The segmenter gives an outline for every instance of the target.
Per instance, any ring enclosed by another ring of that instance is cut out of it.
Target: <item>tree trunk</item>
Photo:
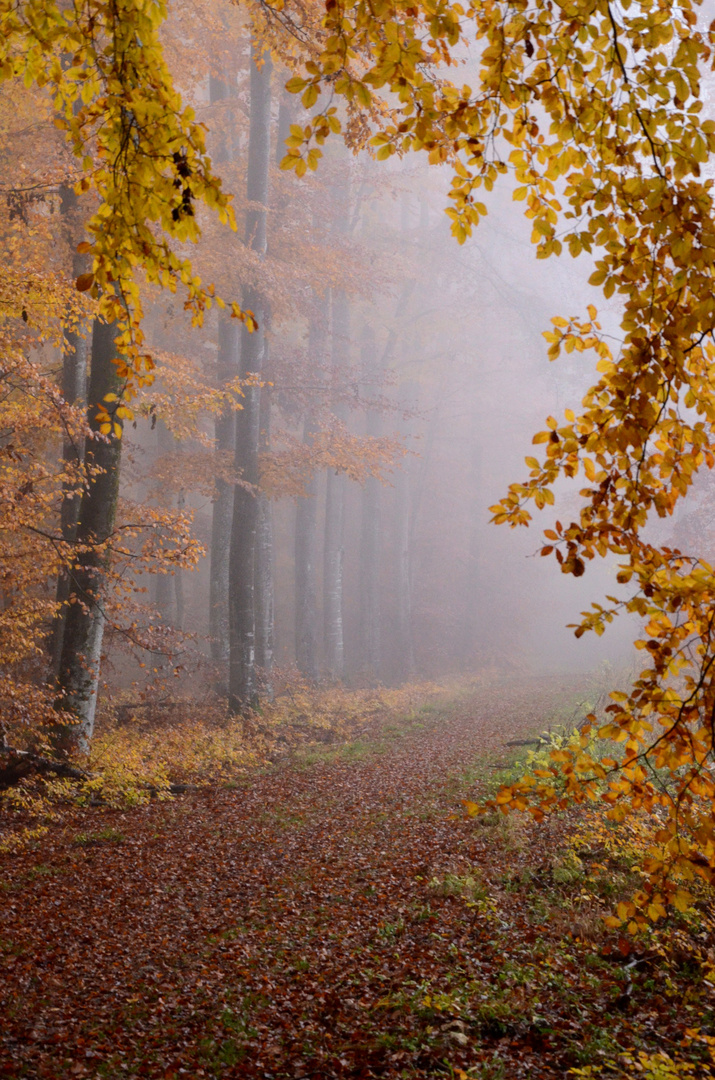
[[[87,365],[89,350],[89,339],[82,335],[79,328],[65,331],[61,388],[62,395],[67,404],[81,406],[85,402],[87,386]],[[63,466],[68,478],[64,481],[60,521],[61,538],[70,546],[75,540],[81,497],[78,487],[78,468],[83,459],[83,441],[67,436],[63,443]],[[77,221],[78,198],[71,186],[63,185],[61,189],[60,210],[65,222],[67,239],[72,251],[72,274],[75,279],[87,269],[87,256],[78,254],[76,250],[82,231]],[[57,613],[54,620],[49,645],[52,674],[56,680],[60,661],[66,613],[66,605],[70,592],[70,573],[67,567],[62,567],[59,572],[56,589]]]
[[[256,664],[258,671],[259,691],[269,699],[273,696],[272,678],[274,643],[274,589],[273,566],[273,518],[271,500],[264,494],[258,493],[258,513],[255,579],[256,595]],[[270,449],[271,426],[271,394],[269,385],[264,385],[261,390],[259,451],[264,453]],[[266,357],[268,353],[268,343],[266,343]]]
[[[56,704],[75,718],[74,725],[58,727],[55,740],[59,749],[66,751],[75,748],[86,752],[93,732],[105,618],[102,591],[109,558],[107,543],[113,532],[118,502],[121,441],[113,432],[108,436],[89,440],[86,449],[87,485],[81,499],[76,532],[77,562],[72,572],[71,593],[67,610],[58,677],[59,695]],[[97,411],[107,394],[121,392],[121,386],[115,363],[115,326],[95,321],[93,330],[90,380],[88,392],[88,421],[93,431],[98,431]]]
[[[175,617],[174,624],[177,630],[181,631],[184,629],[185,617],[184,575],[178,567],[173,574],[175,609]],[[180,512],[184,510],[185,506],[185,492],[181,488],[177,497],[177,508]]]
[[[360,561],[360,594],[362,674],[371,683],[378,681],[381,665],[381,616],[380,593],[381,543],[381,484],[378,478],[370,477],[366,480],[363,492]],[[378,364],[374,334],[367,327],[363,336],[362,351],[362,367],[367,376],[367,396],[374,396],[377,391]],[[369,436],[380,436],[382,432],[381,415],[374,409],[368,408],[365,433]]]
[[[333,470],[327,470],[323,579],[324,631],[325,663],[329,678],[340,680],[344,675],[343,570],[344,562],[344,538],[345,476]],[[347,365],[350,336],[350,317],[349,302],[344,292],[335,290],[332,295],[331,367],[334,386],[339,394],[340,375]],[[343,422],[346,418],[346,409],[337,402],[333,407],[336,417]]]
[[[410,493],[410,474],[406,463],[404,461],[395,478],[395,525],[394,548],[395,611],[394,646],[396,661],[396,675],[399,680],[409,679],[415,672],[414,650],[412,632],[411,562]]]
[[[296,508],[295,541],[295,644],[296,664],[300,672],[311,681],[316,681],[318,676],[318,616],[316,583],[317,561],[317,479],[314,470],[306,484],[305,494],[298,497]],[[311,444],[314,436],[312,418],[307,416],[304,426],[304,443]]]
[[[234,486],[219,477],[216,482],[216,497],[213,505],[209,597],[209,633],[212,660],[226,671],[229,659],[229,619],[228,614],[229,568],[234,495]],[[218,382],[223,386],[238,374],[240,343],[238,322],[224,311],[219,311]],[[235,451],[235,412],[228,409],[215,420],[215,438],[217,451],[224,456]]]
[[[462,663],[469,670],[473,670],[479,654],[481,623],[483,619],[483,585],[480,572],[480,561],[483,542],[483,531],[486,518],[485,510],[484,487],[482,481],[482,455],[479,437],[479,420],[475,420],[470,450],[468,499],[470,506],[469,539],[468,560],[466,569],[464,595],[464,630]]]
[[[229,581],[229,559],[233,510],[234,486],[218,477],[213,507],[210,552],[209,602],[209,633],[211,658],[221,671],[221,681],[225,689],[230,651],[228,605]],[[240,324],[224,310],[218,310],[218,336],[217,381],[219,386],[224,386],[239,374]],[[217,452],[224,457],[235,452],[235,412],[227,408],[215,421],[214,433]],[[233,131],[232,116],[224,117],[221,143],[213,150],[217,163],[233,161]],[[210,100],[212,104],[230,98],[232,86],[228,80],[211,75],[209,82]]]
[[[232,712],[242,712],[257,705],[255,638],[256,628],[255,593],[255,573],[258,514],[258,452],[260,433],[260,387],[250,387],[245,390],[242,409],[236,416],[235,462],[243,483],[235,487],[229,573],[229,630],[230,634],[229,707]],[[250,118],[247,182],[247,196],[250,204],[246,217],[246,242],[254,250],[265,256],[266,246],[268,179],[270,140],[271,62],[269,53],[264,54],[260,68],[255,62],[262,56],[255,44],[252,49]],[[258,290],[253,286],[244,290],[244,308],[254,311],[259,327],[251,334],[242,328],[241,374],[245,376],[261,373],[265,346],[264,323],[266,305]]]
[[[255,599],[257,694],[270,700],[273,696],[273,684],[272,680],[274,657],[275,624],[274,561],[273,508],[271,500],[259,490],[255,569]],[[263,363],[265,381],[260,391],[259,454],[271,451],[271,411],[272,399],[270,381],[270,344],[266,335]],[[286,152],[285,140],[290,134],[290,125],[292,121],[292,97],[284,90],[278,107],[276,153],[275,162],[279,166]],[[267,307],[265,314],[266,332],[270,321],[270,312]]]
[[[154,575],[154,605],[159,613],[163,623],[167,625],[176,625],[175,606],[175,580],[172,572],[163,572]],[[159,418],[156,425],[157,448],[160,459],[170,454],[174,448],[175,440],[165,422]]]

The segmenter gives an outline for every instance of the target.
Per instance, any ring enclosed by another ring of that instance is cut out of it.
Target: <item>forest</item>
[[[0,1077],[63,1080],[75,1077],[518,1080],[715,1078],[715,19],[698,0],[17,0],[0,0]]]

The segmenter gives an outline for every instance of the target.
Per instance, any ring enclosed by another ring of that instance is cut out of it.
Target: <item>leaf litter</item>
[[[563,814],[540,825],[493,816],[470,821],[460,812],[461,800],[488,794],[490,772],[512,752],[504,744],[535,734],[575,687],[574,681],[518,678],[483,685],[452,703],[373,725],[372,739],[309,758],[299,755],[234,787],[215,786],[129,810],[73,808],[32,849],[4,855],[0,907],[0,1075],[16,1078],[215,1077],[277,1078],[540,1077],[633,1075],[626,1054],[640,1052],[636,1073],[646,1076],[650,1054],[689,1064],[699,1076],[711,1075],[715,940],[706,911],[696,923],[683,917],[660,935],[627,939],[602,925],[611,899],[585,870],[601,856],[583,850],[583,821]],[[627,871],[614,863],[603,883],[626,886]],[[567,842],[578,832],[581,855]]]

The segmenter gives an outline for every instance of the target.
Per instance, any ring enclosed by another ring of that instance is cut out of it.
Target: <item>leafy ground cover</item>
[[[691,914],[675,913],[662,927],[631,938],[606,927],[602,917],[635,887],[638,832],[611,834],[599,817],[561,816],[538,826],[496,814],[470,820],[461,813],[461,800],[483,797],[526,750],[505,745],[539,733],[577,689],[569,680],[514,680],[477,685],[448,705],[436,699],[406,713],[385,707],[360,738],[342,745],[298,749],[263,771],[130,808],[69,806],[33,844],[3,855],[0,901],[0,1074],[12,1077],[245,1077],[249,1078],[416,1077],[496,1078],[545,1077],[706,1077],[711,1075],[715,1002],[715,933],[706,896]]]

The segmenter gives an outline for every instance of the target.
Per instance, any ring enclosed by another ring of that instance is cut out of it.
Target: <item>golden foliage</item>
[[[552,749],[548,768],[536,770],[497,796],[502,808],[531,809],[537,816],[570,800],[604,800],[614,821],[640,810],[663,816],[645,865],[649,878],[626,922],[657,917],[668,903],[687,904],[687,886],[696,878],[715,880],[714,667],[715,570],[697,555],[652,544],[643,535],[648,515],[669,516],[700,468],[715,464],[715,220],[711,181],[701,178],[702,167],[715,149],[715,122],[702,118],[702,72],[712,60],[715,30],[699,30],[695,2],[640,0],[618,7],[607,0],[579,0],[557,8],[546,0],[474,0],[469,5],[399,1],[393,4],[328,3],[321,54],[288,87],[312,100],[323,87],[368,105],[379,91],[391,91],[400,102],[373,141],[379,158],[411,150],[426,150],[432,162],[452,164],[452,231],[461,243],[487,211],[475,193],[492,187],[499,174],[514,172],[538,256],[585,252],[596,260],[590,283],[623,300],[622,341],[617,358],[608,346],[593,305],[586,319],[556,317],[547,336],[552,360],[563,351],[595,352],[600,379],[586,396],[580,416],[567,409],[564,425],[551,416],[534,441],[545,449],[542,458],[527,458],[530,475],[494,508],[495,522],[528,525],[530,501],[539,509],[553,504],[556,479],[584,474],[583,507],[578,520],[546,530],[543,555],[555,554],[563,572],[581,576],[592,558],[616,555],[620,561],[619,584],[630,587],[630,596],[595,605],[575,630],[601,632],[621,609],[643,619],[645,634],[637,644],[651,659],[630,692],[614,694],[605,726],[592,717],[575,745]],[[477,86],[457,86],[437,78],[436,65],[456,63],[455,45],[471,32],[481,46]],[[335,126],[332,106],[293,133],[285,167],[311,167],[310,148]],[[591,754],[589,744],[594,731],[622,747],[617,756]]]
[[[79,247],[91,257],[91,271],[77,278],[76,288],[97,298],[101,316],[117,326],[117,362],[121,376],[127,380],[126,397],[151,380],[153,361],[143,349],[142,310],[137,271],[141,270],[148,281],[174,290],[181,285],[187,293],[186,305],[197,323],[214,301],[213,286],[205,287],[187,259],[176,253],[175,243],[195,242],[200,237],[194,204],[203,203],[235,228],[229,197],[224,194],[206,153],[203,129],[176,90],[164,58],[159,32],[168,12],[164,3],[145,4],[140,0],[107,0],[99,3],[62,5],[41,0],[24,0],[19,4],[4,0],[0,5],[0,81],[21,80],[26,88],[41,87],[52,98],[55,120],[82,167],[74,185],[77,193],[93,191],[99,200],[85,227],[90,239]],[[233,303],[232,314],[250,324],[252,320]]]
[[[62,805],[100,804],[112,807],[144,805],[153,798],[172,798],[172,787],[240,783],[250,772],[299,749],[322,748],[339,749],[365,732],[370,726],[409,715],[418,705],[450,692],[431,683],[412,683],[399,688],[349,690],[343,687],[316,688],[291,675],[275,701],[247,721],[229,715],[225,701],[175,701],[169,710],[128,708],[117,701],[116,717],[104,717],[91,744],[84,780],[30,776],[0,794],[0,805],[16,822],[0,840],[0,850],[11,850],[39,837],[60,814]]]

